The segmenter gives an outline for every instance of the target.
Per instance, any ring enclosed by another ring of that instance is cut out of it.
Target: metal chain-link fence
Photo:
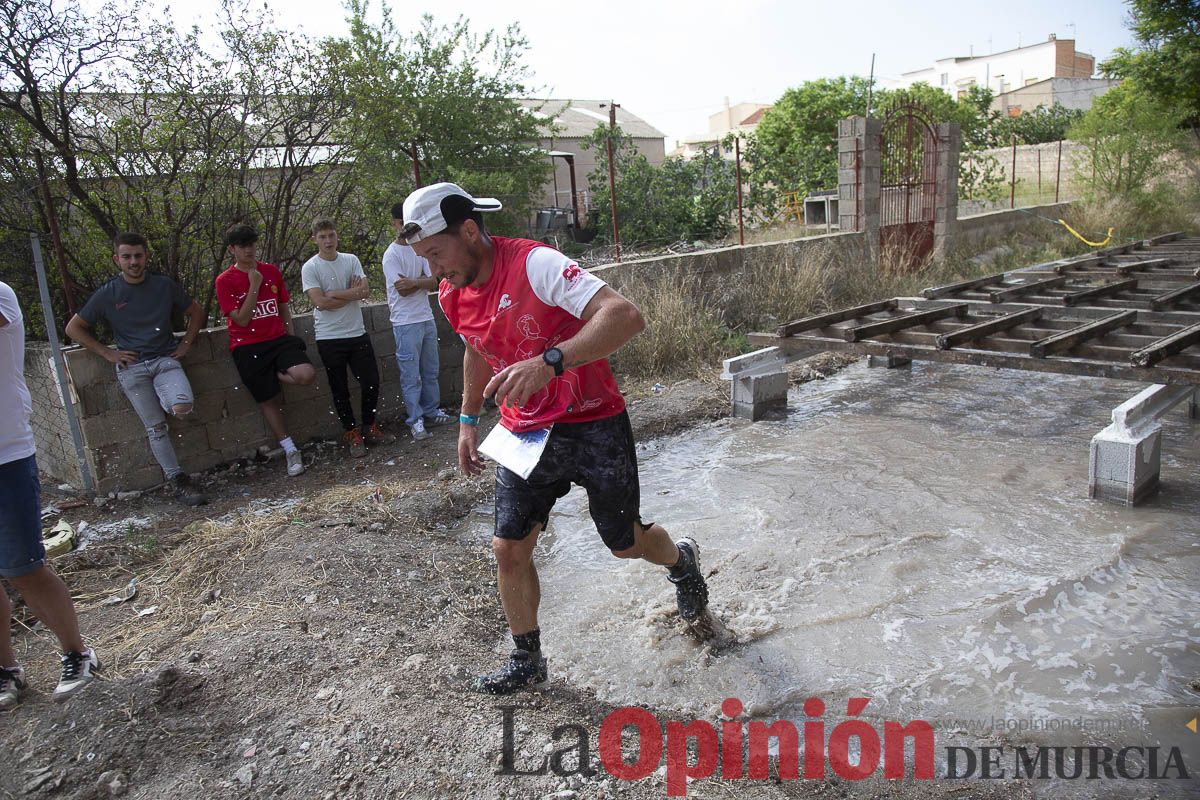
[[[26,339],[24,374],[32,402],[31,424],[36,444],[38,465],[44,482],[54,485],[68,484],[73,490],[91,494],[94,489],[92,474],[84,450],[78,419],[78,399],[71,388],[61,353],[61,331],[68,315],[62,287],[52,285],[53,279],[47,276],[42,243],[36,236],[9,231],[9,263],[25,263],[25,270],[6,269],[4,279],[16,293],[23,314]]]

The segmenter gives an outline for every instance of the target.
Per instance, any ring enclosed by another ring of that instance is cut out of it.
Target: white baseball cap
[[[473,211],[489,212],[502,210],[502,203],[494,198],[475,198],[454,183],[443,182],[420,188],[411,193],[403,203],[403,225],[399,236],[409,245],[444,231],[450,225],[462,221]]]

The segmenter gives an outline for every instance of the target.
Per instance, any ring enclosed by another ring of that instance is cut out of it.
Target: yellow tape
[[[1093,242],[1086,239],[1076,231],[1063,219],[1058,219],[1057,222],[1067,229],[1067,230],[1082,242],[1093,247],[1101,247],[1107,245],[1111,241],[1114,230],[1111,226],[1108,230],[1106,238],[1100,242]]]

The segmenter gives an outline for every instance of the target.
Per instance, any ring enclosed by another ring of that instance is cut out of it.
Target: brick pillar
[[[839,226],[842,231],[864,231],[868,242],[874,243],[878,240],[880,205],[880,137],[882,121],[855,116],[840,121],[838,132],[839,162]]]
[[[961,137],[959,123],[941,123],[936,126],[938,146],[936,197],[934,229],[933,259],[943,259],[953,248],[957,217],[958,196],[957,191]]]

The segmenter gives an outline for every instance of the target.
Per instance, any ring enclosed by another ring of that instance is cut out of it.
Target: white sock
[[[279,441],[286,454],[290,454],[296,451],[297,448],[290,436]]]

